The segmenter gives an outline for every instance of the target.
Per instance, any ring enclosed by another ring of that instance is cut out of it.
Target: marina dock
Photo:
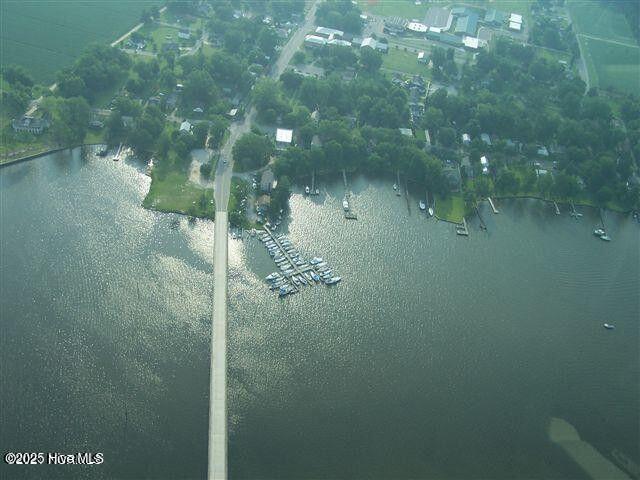
[[[297,292],[305,285],[314,285],[320,282],[330,285],[340,282],[341,277],[333,276],[331,268],[320,258],[315,258],[307,262],[300,255],[287,238],[282,235],[275,235],[268,225],[264,225],[264,234],[260,234],[260,239],[270,250],[270,254],[274,259],[283,257],[275,263],[282,272],[273,272],[266,281],[273,281],[270,289],[280,288],[280,297]]]
[[[397,179],[396,183],[397,187],[396,194],[397,196],[401,196],[400,185],[400,180],[399,171],[397,171]]]
[[[489,197],[487,197],[487,199],[492,209],[494,214],[498,214],[499,212],[496,208],[491,198]]]
[[[470,235],[468,229],[467,225],[466,220],[463,216],[463,220],[462,224],[457,227],[456,230],[457,235],[466,236]]]

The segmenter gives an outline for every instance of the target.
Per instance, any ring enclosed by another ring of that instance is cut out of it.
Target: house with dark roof
[[[19,132],[27,132],[33,134],[41,134],[44,130],[50,126],[49,121],[44,118],[37,118],[30,116],[25,115],[18,120],[14,119],[12,121],[12,127],[14,131]]]

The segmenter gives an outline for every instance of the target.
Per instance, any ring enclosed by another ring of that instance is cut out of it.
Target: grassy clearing
[[[579,41],[582,42],[583,50],[591,84],[603,88],[612,87],[625,92],[637,93],[639,87],[640,69],[640,47],[631,47],[584,37],[579,37]]]
[[[578,33],[594,36],[599,38],[612,40],[633,45],[637,44],[634,38],[627,20],[623,14],[612,8],[608,7],[597,1],[571,0],[568,5],[574,25]]]
[[[358,0],[358,5],[363,12],[367,12],[375,15],[388,16],[398,16],[410,19],[414,19],[424,20],[429,7],[426,1],[421,5],[415,5],[414,0]]]
[[[142,11],[152,5],[159,5],[160,1],[150,0],[97,0],[90,2],[55,2],[39,0],[29,2],[11,1],[0,1],[0,17],[2,36],[0,44],[0,57],[2,65],[15,64],[22,65],[40,82],[53,82],[56,71],[71,65],[90,43],[107,43],[114,40],[138,23]]]
[[[446,198],[438,196],[436,198],[436,205],[435,214],[441,219],[457,223],[461,223],[463,219],[465,210],[464,205],[464,200],[461,194],[452,194]]]
[[[405,52],[401,47],[397,49],[391,44],[388,54],[384,55],[383,60],[382,68],[389,70],[402,72],[408,74],[419,74],[425,77],[430,77],[430,69],[424,64],[419,63],[417,59],[417,54],[413,52]]]
[[[213,190],[203,188],[189,181],[185,166],[172,157],[161,161],[151,173],[152,181],[149,191],[143,202],[144,207],[153,210],[172,213],[179,213],[204,218],[214,218]]]
[[[568,5],[577,37],[580,44],[592,86],[604,88],[612,87],[627,92],[637,93],[640,74],[640,48],[634,38],[627,20],[620,12],[599,2],[576,0],[572,0]]]

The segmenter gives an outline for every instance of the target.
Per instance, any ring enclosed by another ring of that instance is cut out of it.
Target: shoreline
[[[89,146],[106,145],[106,143],[85,143],[76,145],[55,148],[40,152],[32,154],[22,157],[10,160],[0,163],[0,168],[12,165],[31,160],[34,160],[40,157],[66,150],[72,150],[76,148]]]

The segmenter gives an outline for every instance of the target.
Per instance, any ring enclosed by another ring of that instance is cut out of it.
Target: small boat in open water
[[[615,326],[611,324],[605,323],[603,325],[605,329],[611,330],[615,329]]]
[[[393,186],[393,190],[396,191],[397,191],[398,187],[397,184],[394,183]]]
[[[308,195],[309,195],[310,191],[310,187],[309,186],[305,186],[305,194]]]
[[[600,228],[597,229],[593,231],[595,232],[593,232],[595,236],[601,237],[606,234],[604,230]]]
[[[349,205],[347,200],[346,197],[345,197],[342,202],[343,208],[346,211],[350,210],[349,209]]]
[[[611,241],[611,239],[608,235],[604,234],[605,235],[600,236],[600,239],[604,241]]]

